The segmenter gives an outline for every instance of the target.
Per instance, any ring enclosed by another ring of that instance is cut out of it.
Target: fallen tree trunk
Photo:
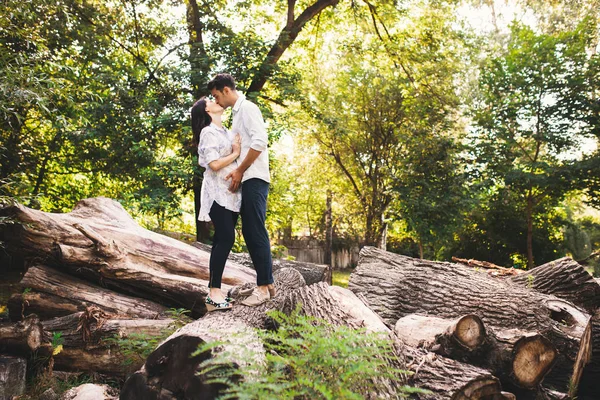
[[[552,343],[558,351],[556,363],[545,379],[545,383],[565,392],[570,389],[573,396],[580,379],[582,367],[589,361],[591,346],[590,316],[571,304],[558,298],[526,289],[489,277],[487,273],[480,273],[462,265],[414,259],[366,246],[361,251],[361,257],[358,267],[350,277],[349,288],[366,299],[368,305],[382,317],[390,327],[400,318],[410,314],[425,313],[443,318],[453,319],[466,314],[476,314],[490,327],[498,331],[514,329],[542,335]]]
[[[565,257],[537,267],[525,273],[509,278],[508,281],[517,284],[521,286],[530,288],[541,293],[550,294],[568,301],[593,313],[600,305],[600,286],[595,280],[580,264],[568,257]]]
[[[349,291],[329,287],[323,283],[281,292],[277,297],[258,307],[250,308],[236,304],[232,311],[208,314],[177,331],[157,348],[147,360],[143,368],[128,379],[121,392],[121,399],[126,400],[154,398],[159,392],[164,399],[216,398],[226,387],[217,383],[208,383],[202,372],[201,362],[224,353],[229,354],[228,365],[238,368],[252,361],[257,365],[264,364],[264,347],[252,328],[273,327],[266,315],[267,310],[276,310],[289,314],[301,303],[302,313],[323,320],[335,326],[365,327],[369,330],[389,333],[389,329],[364,305],[357,304],[360,300]],[[414,370],[421,366],[421,373],[415,374],[415,382],[435,391],[436,395],[418,396],[423,399],[458,398],[462,395],[472,394],[468,399],[500,398],[500,384],[487,370],[445,359],[445,364],[431,363],[415,365]],[[204,351],[194,357],[189,356],[199,345],[221,342],[217,352]],[[396,394],[393,387],[383,385],[381,393],[373,394],[377,398],[390,397]],[[456,376],[440,377],[449,373],[448,366],[453,366],[457,372]],[[407,382],[395,382],[396,387]],[[476,386],[481,389],[474,394]],[[277,278],[276,283],[281,282],[281,278]],[[349,300],[341,303],[340,299]],[[242,379],[249,377],[237,376]]]
[[[143,229],[129,216],[118,202],[104,198],[80,200],[72,212],[63,214],[46,213],[18,205],[6,207],[0,210],[0,215],[10,217],[18,223],[0,226],[0,239],[5,243],[8,252],[44,260],[47,265],[78,274],[82,271],[105,282],[109,288],[112,281],[122,292],[191,309],[201,316],[205,311],[202,299],[206,296],[209,273],[209,254],[177,240]],[[249,282],[254,283],[256,278],[254,271],[228,261],[223,277],[224,288]]]
[[[329,282],[331,274],[327,265],[317,264],[306,262],[278,259],[273,259],[273,273],[284,268],[291,268],[297,270],[303,277],[307,285],[311,285],[320,282]],[[254,269],[254,266],[248,253],[237,253],[231,252],[228,259],[238,264],[249,268]],[[210,253],[212,245],[210,245],[199,242],[193,242],[193,246],[209,253]]]
[[[39,348],[45,340],[43,328],[37,316],[31,315],[22,321],[14,323],[0,323],[0,354],[7,354],[19,356],[28,356]]]
[[[173,320],[169,319],[158,320],[140,319],[131,320],[117,319],[111,319],[98,308],[90,307],[85,312],[81,312],[41,322],[45,330],[50,334],[60,334],[62,350],[53,356],[54,360],[54,368],[64,371],[82,371],[90,373],[95,372],[118,377],[124,377],[138,369],[145,361],[143,356],[139,354],[148,343],[160,341],[166,337],[175,329]],[[125,344],[129,344],[131,348],[127,348]],[[125,347],[120,349],[119,344]]]
[[[92,284],[46,266],[37,265],[29,268],[21,281],[21,286],[36,291],[23,294],[14,294],[9,302],[9,312],[11,320],[18,320],[27,314],[35,313],[44,319],[62,316],[85,310],[88,306],[96,306],[116,318],[143,318],[152,319],[164,317],[167,308],[151,301],[120,294]]]

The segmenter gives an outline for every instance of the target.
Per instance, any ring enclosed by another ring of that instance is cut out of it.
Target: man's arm
[[[268,141],[268,137],[260,110],[256,105],[252,104],[252,107],[248,107],[245,111],[244,120],[244,124],[252,140],[249,151],[244,159],[237,169],[230,173],[226,178],[227,179],[231,178],[231,182],[229,190],[233,192],[237,191],[244,173],[254,162],[267,147]]]

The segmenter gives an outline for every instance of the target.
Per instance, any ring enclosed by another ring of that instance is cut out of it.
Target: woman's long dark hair
[[[206,97],[202,97],[202,98],[195,102],[191,110],[191,120],[193,136],[193,144],[196,149],[199,143],[200,135],[203,128],[209,125],[212,121],[211,117],[206,111]]]

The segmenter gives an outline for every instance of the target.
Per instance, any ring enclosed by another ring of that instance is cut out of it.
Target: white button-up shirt
[[[262,179],[263,181],[270,182],[270,178],[268,152],[268,137],[261,112],[257,105],[247,100],[243,94],[240,94],[238,99],[232,109],[233,118],[232,127],[232,132],[235,134],[240,133],[242,141],[241,145],[240,164],[244,160],[247,155],[250,148],[262,152],[251,166],[244,172],[242,182],[254,178]]]
[[[234,193],[230,192],[229,188],[231,181],[224,179],[228,174],[237,168],[238,163],[235,161],[217,171],[212,170],[209,165],[213,161],[232,154],[232,144],[235,135],[224,128],[220,128],[212,123],[201,131],[198,149],[198,159],[199,165],[205,168],[201,190],[201,206],[198,219],[201,221],[210,221],[209,213],[214,201],[229,211],[240,212],[241,202],[241,189]]]

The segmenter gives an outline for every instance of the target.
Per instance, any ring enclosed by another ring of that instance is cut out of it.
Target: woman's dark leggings
[[[238,217],[238,213],[226,209],[214,201],[209,214],[214,226],[214,231],[213,242],[209,265],[210,271],[209,288],[221,288],[221,281],[226,262],[235,240],[235,227]]]

